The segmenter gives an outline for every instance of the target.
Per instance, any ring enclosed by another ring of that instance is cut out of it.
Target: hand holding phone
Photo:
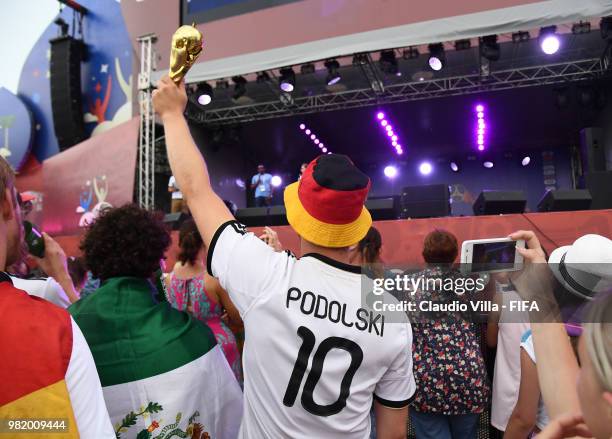
[[[482,239],[476,240],[470,240],[462,242],[461,256],[462,270],[465,272],[486,272],[490,273],[521,270],[523,262],[523,256],[520,249],[525,249],[525,240],[514,240],[507,237],[505,238]]]
[[[28,221],[23,221],[24,233],[24,239],[27,245],[29,253],[34,256],[40,258],[44,257],[45,253],[45,243],[44,238],[42,234],[35,225]]]

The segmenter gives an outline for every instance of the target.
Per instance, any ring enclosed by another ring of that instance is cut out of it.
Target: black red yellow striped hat
[[[359,242],[367,233],[372,223],[371,215],[364,205],[370,186],[370,179],[354,165],[347,156],[338,154],[329,154],[320,156],[309,164],[302,176],[301,180],[286,187],[284,194],[284,200],[289,224],[302,238],[316,245],[333,248],[346,247]]]

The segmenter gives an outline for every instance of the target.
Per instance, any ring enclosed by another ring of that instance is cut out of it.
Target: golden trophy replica
[[[177,29],[173,35],[171,44],[170,67],[170,71],[169,76],[177,86],[201,53],[203,44],[203,34],[193,26],[183,25]]]

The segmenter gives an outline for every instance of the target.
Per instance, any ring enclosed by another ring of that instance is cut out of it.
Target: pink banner
[[[135,179],[139,123],[137,117],[104,133],[91,138],[45,161],[43,165],[44,197],[43,230],[52,235],[79,234],[84,226],[91,222],[105,207],[121,205],[132,202]]]

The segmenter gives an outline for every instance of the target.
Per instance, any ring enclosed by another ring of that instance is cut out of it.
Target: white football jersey
[[[361,305],[361,268],[340,263],[318,254],[308,254],[297,260],[290,252],[275,252],[241,224],[231,221],[221,226],[212,240],[208,255],[208,269],[228,292],[244,320],[246,339],[243,356],[244,374],[244,416],[241,429],[241,438],[368,438],[370,431],[370,411],[374,397],[383,405],[394,408],[406,407],[415,391],[411,354],[412,336],[410,323],[386,323],[384,317]]]

